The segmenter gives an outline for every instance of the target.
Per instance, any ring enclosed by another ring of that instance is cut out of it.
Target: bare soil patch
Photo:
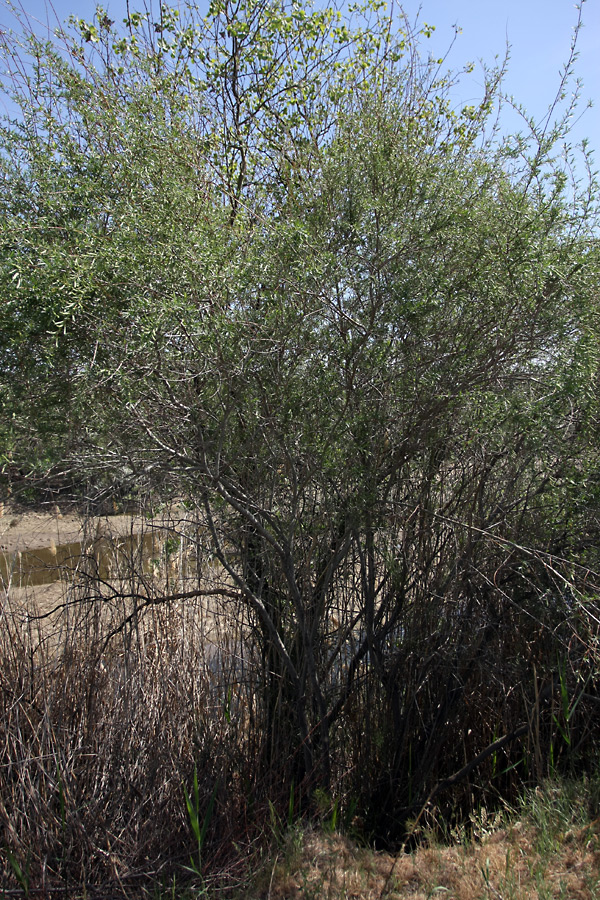
[[[0,552],[7,554],[40,548],[44,548],[83,541],[88,535],[105,534],[121,536],[139,531],[147,521],[143,516],[122,515],[100,516],[90,519],[73,512],[63,512],[57,507],[50,511],[19,511],[7,506],[0,518]]]

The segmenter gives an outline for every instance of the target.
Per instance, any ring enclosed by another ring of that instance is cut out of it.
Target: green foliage
[[[194,769],[193,790],[191,797],[184,785],[184,795],[190,828],[196,843],[197,858],[190,857],[190,871],[202,878],[202,869],[203,863],[202,858],[205,841],[212,817],[217,793],[218,783],[215,783],[204,815],[201,819],[201,805],[197,769]]]
[[[7,847],[5,851],[9,864],[17,882],[22,890],[25,897],[29,897],[29,876],[27,870],[23,871],[18,861],[11,851]]]

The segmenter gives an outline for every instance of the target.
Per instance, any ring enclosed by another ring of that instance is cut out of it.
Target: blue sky
[[[436,55],[442,55],[452,41],[455,24],[462,28],[448,59],[448,66],[459,67],[466,62],[482,59],[491,65],[497,55],[503,57],[508,41],[511,46],[511,61],[505,86],[539,121],[555,96],[560,80],[560,69],[568,57],[573,28],[577,20],[577,11],[572,0],[421,0],[405,0],[404,9],[411,20],[420,12],[420,19],[436,26],[435,35],[425,44]],[[574,126],[573,138],[576,142],[587,136],[596,156],[596,165],[600,167],[600,0],[585,0],[583,7],[584,25],[578,43],[579,58],[576,72],[584,82],[583,99],[597,101],[597,107],[584,112],[582,119]],[[92,18],[96,0],[56,0],[51,4],[45,0],[21,0],[24,11],[42,22],[64,20],[72,12],[82,17]],[[457,104],[475,101],[480,97],[481,71],[477,69],[461,86],[456,95]],[[126,0],[104,0],[112,18],[119,21],[125,16]],[[10,25],[10,15],[0,9],[0,24]],[[129,1],[132,9],[142,8],[143,2]]]
[[[556,95],[560,81],[560,71],[569,56],[570,45],[578,16],[573,0],[423,0],[420,17],[436,26],[436,32],[430,43],[436,52],[447,47],[452,40],[454,23],[462,27],[448,60],[449,66],[460,67],[467,59],[476,62],[481,59],[491,64],[496,56],[503,58],[508,43],[510,47],[510,61],[504,91],[513,95],[539,121]],[[576,64],[577,75],[583,81],[581,110],[583,117],[573,126],[573,139],[578,142],[587,136],[600,166],[600,0],[587,0],[583,4],[583,25],[577,42],[578,60]],[[473,99],[477,98],[477,85],[482,83],[480,67],[462,87],[460,101],[469,102],[469,84],[474,88]],[[420,9],[417,0],[407,0],[404,7],[409,14]],[[585,111],[586,101],[594,101],[595,107]]]

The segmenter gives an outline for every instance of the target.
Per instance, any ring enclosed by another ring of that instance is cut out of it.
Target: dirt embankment
[[[49,511],[20,511],[5,505],[0,514],[0,552],[7,555],[34,549],[77,543],[98,535],[123,536],[140,531],[146,520],[141,516],[119,515],[96,517],[91,520],[72,512],[62,513],[57,506]]]

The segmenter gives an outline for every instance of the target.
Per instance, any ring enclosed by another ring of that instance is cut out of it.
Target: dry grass
[[[0,603],[0,889],[18,889],[33,896],[73,891],[76,884],[88,894],[137,896],[142,885],[168,883],[174,878],[186,881],[185,869],[195,848],[183,791],[198,773],[198,805],[201,818],[214,791],[216,802],[205,844],[213,872],[230,869],[233,842],[246,840],[245,824],[237,809],[238,793],[233,782],[246,780],[249,790],[257,787],[249,761],[252,751],[246,726],[254,695],[250,666],[243,667],[243,620],[233,618],[227,599],[219,596],[143,604],[145,599],[181,589],[181,571],[174,572],[169,560],[157,560],[156,571],[134,564],[128,577],[115,577],[103,583],[81,569],[54,589],[59,608],[51,617],[37,618],[39,596],[6,586]]]
[[[270,870],[245,897],[269,900],[292,900],[326,898],[333,900],[425,900],[442,896],[450,900],[559,900],[594,900],[600,896],[600,831],[597,820],[553,832],[553,849],[548,850],[548,834],[525,813],[521,818],[482,836],[478,839],[442,845],[432,839],[414,852],[395,856],[361,848],[344,837],[320,832],[309,832],[291,839],[285,851],[278,856]]]

